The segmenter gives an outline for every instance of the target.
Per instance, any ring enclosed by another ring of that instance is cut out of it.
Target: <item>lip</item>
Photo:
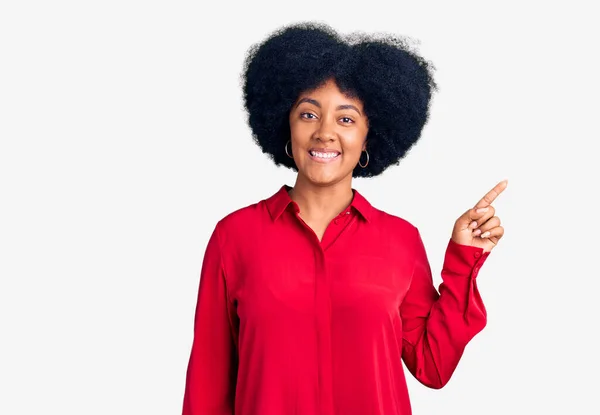
[[[308,152],[310,159],[316,162],[321,163],[329,163],[338,160],[342,154],[338,151],[333,149],[319,148],[312,148],[308,150]],[[324,158],[316,157],[311,154],[314,150],[314,152],[327,153],[336,153],[337,155],[333,157],[329,158]]]

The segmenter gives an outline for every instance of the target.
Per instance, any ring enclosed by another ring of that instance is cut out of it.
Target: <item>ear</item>
[[[366,138],[364,142],[363,141],[362,151],[366,151],[367,142]]]

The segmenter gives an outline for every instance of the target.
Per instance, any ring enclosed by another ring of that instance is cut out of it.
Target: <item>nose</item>
[[[328,141],[333,141],[337,139],[337,135],[335,129],[336,123],[335,125],[335,120],[329,120],[329,117],[323,117],[321,123],[320,121],[319,127],[315,133],[315,138],[318,140],[323,142]]]

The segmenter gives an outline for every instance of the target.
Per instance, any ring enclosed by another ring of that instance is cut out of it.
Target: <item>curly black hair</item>
[[[367,147],[370,157],[367,168],[355,167],[352,177],[371,177],[379,175],[388,167],[399,162],[417,141],[428,118],[432,92],[438,89],[432,75],[434,66],[412,50],[407,39],[389,34],[365,34],[356,32],[343,37],[327,24],[315,22],[302,22],[281,28],[274,32],[263,41],[252,46],[247,53],[241,78],[244,103],[253,137],[264,153],[270,156],[277,165],[283,165],[298,171],[294,161],[285,155],[285,145],[290,138],[289,115],[291,108],[301,93],[322,86],[328,79],[334,79],[341,92],[362,101],[369,124]]]

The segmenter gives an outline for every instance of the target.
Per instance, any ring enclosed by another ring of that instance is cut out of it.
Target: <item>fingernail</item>
[[[480,229],[476,229],[473,233],[473,236],[476,236],[480,234],[481,232],[481,230]]]
[[[480,208],[476,210],[476,213],[480,213],[487,212],[489,209],[489,207],[484,207],[486,208]]]
[[[477,225],[477,221],[474,221],[470,223],[469,227],[471,228],[475,228]]]
[[[491,234],[489,233],[491,232],[487,231],[481,235],[481,238],[485,238],[489,236]]]

